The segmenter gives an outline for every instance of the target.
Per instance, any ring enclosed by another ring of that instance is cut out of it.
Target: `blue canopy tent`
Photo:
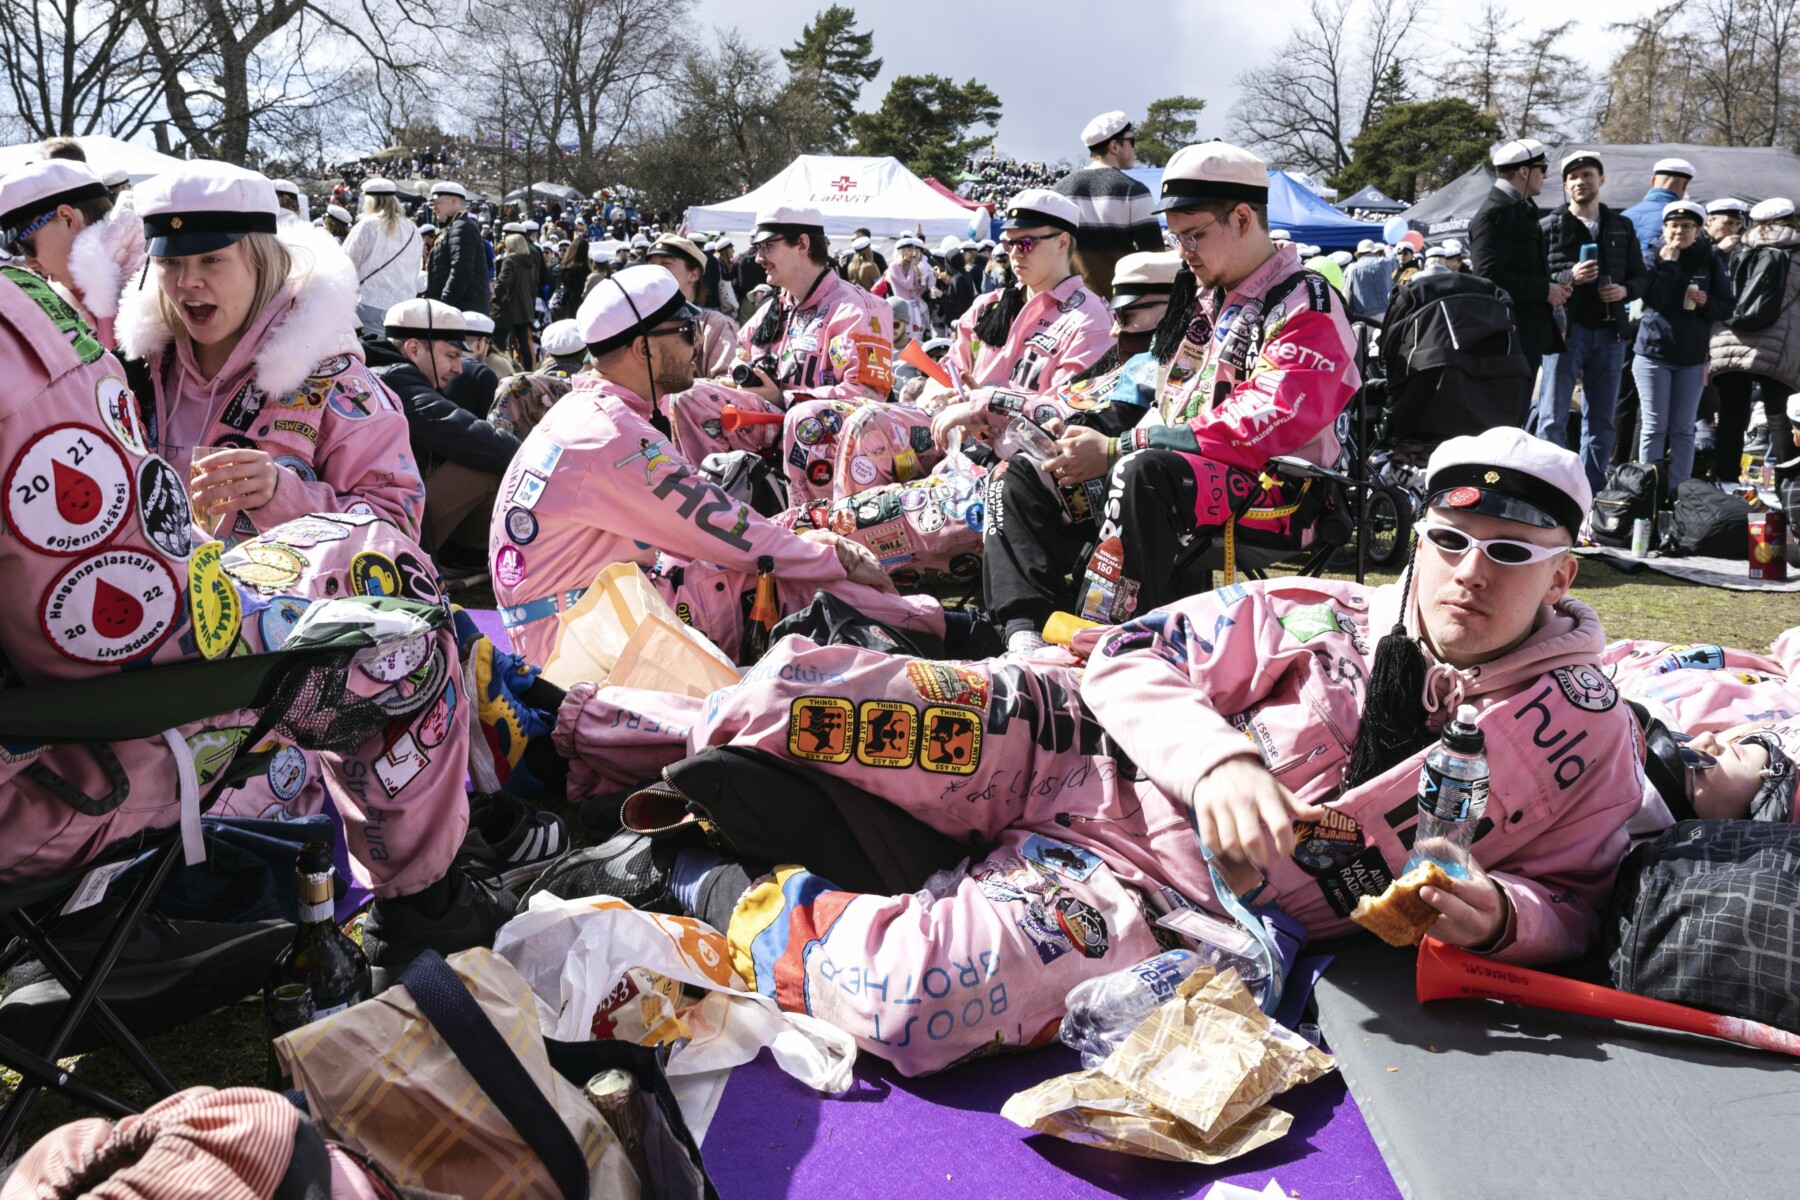
[[[1363,239],[1381,237],[1381,227],[1375,223],[1353,219],[1340,212],[1280,170],[1270,170],[1269,222],[1271,229],[1287,229],[1295,242],[1317,245],[1325,250],[1352,249]],[[1146,185],[1154,195],[1160,195],[1161,168],[1132,168],[1125,173]]]

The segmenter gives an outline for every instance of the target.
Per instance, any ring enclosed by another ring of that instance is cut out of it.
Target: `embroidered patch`
[[[824,487],[830,484],[834,474],[833,464],[828,460],[820,459],[812,462],[807,468],[807,477],[814,487]]]
[[[921,534],[932,534],[945,527],[948,519],[943,509],[935,505],[918,509],[910,513],[908,519]]]
[[[1288,633],[1303,644],[1327,633],[1340,632],[1341,628],[1334,610],[1325,601],[1319,604],[1297,609],[1281,617],[1279,622]]]
[[[494,581],[503,587],[512,588],[519,586],[526,578],[527,566],[523,553],[515,545],[504,545],[499,548],[494,557],[493,572]]]
[[[901,564],[913,557],[913,546],[903,523],[896,520],[865,530],[861,536],[864,542],[884,566]]]
[[[534,540],[538,532],[538,524],[536,518],[529,510],[513,507],[508,510],[505,519],[505,526],[509,537],[518,544],[525,545]]]
[[[170,569],[156,557],[136,550],[102,551],[76,563],[50,585],[39,603],[39,619],[43,632],[61,654],[78,662],[116,664],[133,661],[152,653],[172,631],[176,621],[180,587]]]
[[[788,737],[788,749],[795,757],[810,761],[830,763],[845,763],[852,755],[851,734],[854,724],[854,708],[849,700],[835,697],[808,696],[795,699],[791,704]]]
[[[1056,874],[1079,881],[1086,881],[1101,864],[1101,858],[1089,851],[1058,840],[1032,833],[1021,846],[1020,851],[1027,859]]]
[[[1046,910],[1041,902],[1033,901],[1028,905],[1025,916],[1018,919],[1016,924],[1032,943],[1042,963],[1048,965],[1071,950],[1072,944],[1052,915]]]
[[[399,570],[393,560],[381,553],[372,551],[362,551],[355,555],[351,563],[349,574],[352,593],[361,596],[381,596],[393,597],[401,595]]]
[[[232,550],[223,560],[224,570],[236,580],[265,592],[273,592],[290,586],[298,580],[308,564],[304,557],[286,546],[264,543],[251,543]]]
[[[525,468],[539,475],[547,477],[553,473],[564,452],[564,447],[546,437],[541,440],[531,439],[526,448],[521,450],[520,457]]]
[[[1065,896],[1055,902],[1054,911],[1058,926],[1084,956],[1091,959],[1103,957],[1109,948],[1108,930],[1103,916],[1092,906],[1074,896]]]
[[[271,598],[257,617],[265,651],[273,651],[281,648],[312,602],[304,598],[291,595],[278,595]]]
[[[456,701],[455,684],[451,683],[445,688],[442,696],[417,722],[414,732],[420,744],[427,749],[437,748],[446,739],[455,713]]]
[[[371,417],[375,411],[371,396],[359,388],[351,388],[341,386],[334,387],[329,397],[328,404],[332,412],[347,420],[360,421]]]
[[[962,518],[969,529],[977,533],[982,532],[985,521],[985,502],[977,500],[969,503],[962,513]]]
[[[427,563],[409,552],[402,551],[396,554],[395,562],[398,569],[401,594],[410,598],[428,603],[439,603],[442,599],[442,593],[437,572]]]
[[[277,465],[286,469],[304,482],[317,482],[318,476],[313,466],[304,459],[294,455],[277,455],[273,460]]]
[[[860,704],[855,758],[866,765],[885,768],[904,768],[912,765],[917,751],[919,731],[918,712],[913,706],[898,701],[871,700]]]
[[[343,540],[349,536],[349,528],[335,521],[310,516],[283,523],[266,536],[267,540],[303,549],[312,548],[319,544]]]
[[[141,457],[149,452],[149,442],[139,406],[124,379],[114,375],[106,375],[97,383],[96,392],[99,416],[103,424],[125,450],[134,456]]]
[[[93,550],[111,539],[132,507],[132,477],[124,457],[105,434],[94,427],[70,423],[49,427],[32,439],[15,458],[6,476],[4,512],[7,526],[30,548],[60,556],[74,556]]]
[[[873,485],[879,474],[876,464],[869,457],[862,455],[853,456],[849,465],[849,472],[854,482],[861,486],[865,487]]]
[[[543,477],[525,471],[521,476],[514,489],[511,499],[512,504],[526,510],[533,510],[546,490],[547,482]]]
[[[400,737],[385,754],[378,758],[374,765],[375,774],[390,798],[394,797],[417,777],[432,761],[409,732]]]
[[[188,606],[196,644],[204,658],[214,661],[228,653],[237,638],[243,618],[243,603],[236,589],[221,567],[224,545],[218,541],[209,541],[193,551],[188,567]]]
[[[1573,705],[1586,711],[1598,713],[1608,711],[1616,705],[1618,698],[1617,690],[1608,678],[1595,666],[1585,664],[1555,668],[1551,673],[1563,695]]]
[[[432,647],[433,639],[429,633],[421,633],[390,646],[371,646],[358,651],[351,661],[364,675],[381,683],[395,683],[412,675],[424,665]]]
[[[278,750],[270,761],[266,773],[266,778],[273,793],[284,803],[289,802],[299,795],[307,780],[308,774],[304,752],[295,746],[285,745]]]
[[[932,706],[926,709],[921,717],[922,746],[918,765],[930,772],[964,775],[973,774],[979,767],[982,735],[980,718],[964,709]]]
[[[961,705],[983,711],[987,710],[989,693],[989,679],[978,669],[925,660],[912,660],[907,663],[907,676],[922,698],[936,703]]]
[[[685,602],[679,602],[674,609],[678,618],[685,625],[692,627],[693,623],[692,616],[692,611],[690,605]]]
[[[139,518],[145,537],[167,556],[174,559],[186,559],[193,550],[192,536],[193,526],[191,507],[179,476],[173,467],[160,457],[148,455],[138,466],[136,484]]]
[[[197,780],[202,787],[210,784],[231,761],[238,747],[252,730],[249,725],[203,730],[189,736],[185,741],[194,758]]]
[[[317,444],[319,433],[317,428],[309,422],[295,419],[278,419],[273,422],[273,428],[276,433],[284,433],[300,437],[311,443]]]

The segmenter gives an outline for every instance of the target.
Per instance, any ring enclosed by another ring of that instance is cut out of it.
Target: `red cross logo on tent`
[[[856,182],[846,174],[831,182],[831,186],[841,194],[858,186]]]

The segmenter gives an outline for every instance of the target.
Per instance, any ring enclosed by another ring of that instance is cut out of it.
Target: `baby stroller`
[[[1359,326],[1359,363],[1366,384],[1359,394],[1355,445],[1366,448],[1367,491],[1363,526],[1369,562],[1386,568],[1404,560],[1413,523],[1423,510],[1426,467],[1431,451],[1442,441],[1504,425],[1522,426],[1529,408],[1534,373],[1523,353],[1506,292],[1482,277],[1461,273],[1441,272],[1418,275],[1396,290],[1382,327]]]

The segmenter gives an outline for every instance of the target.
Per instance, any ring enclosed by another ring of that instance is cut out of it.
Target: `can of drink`
[[[1640,518],[1633,521],[1631,555],[1635,558],[1646,558],[1651,549],[1653,524],[1650,518]]]
[[[626,1071],[614,1069],[601,1072],[590,1078],[584,1088],[585,1095],[618,1137],[640,1180],[648,1182],[644,1146],[645,1120],[636,1079]]]
[[[1751,514],[1749,518],[1748,563],[1748,577],[1754,581],[1785,582],[1787,578],[1786,534],[1786,514],[1778,509],[1765,512]]]

